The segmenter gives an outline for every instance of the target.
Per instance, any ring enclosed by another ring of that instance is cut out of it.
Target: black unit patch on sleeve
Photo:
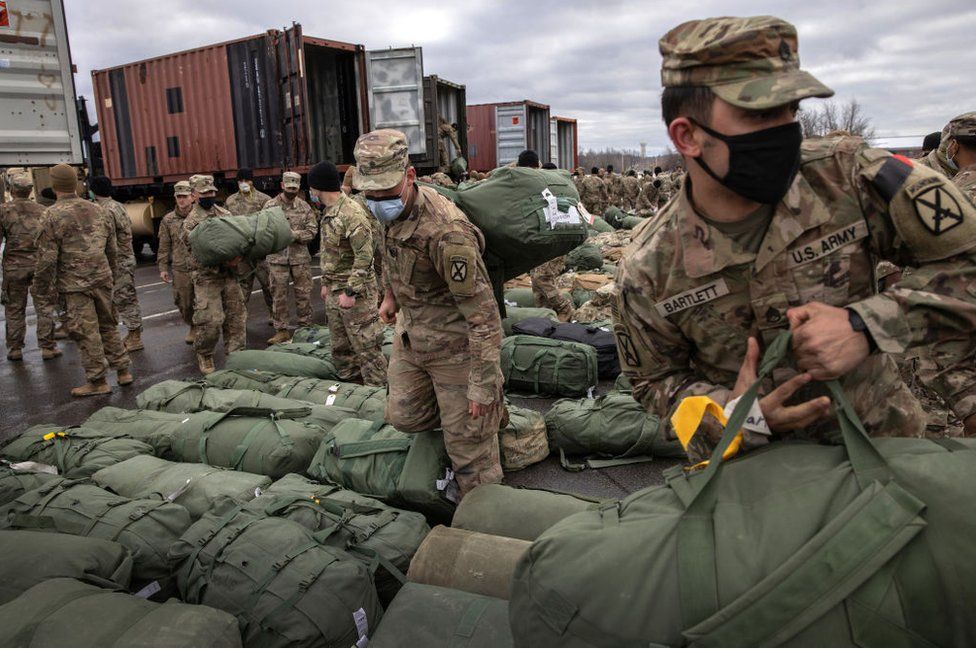
[[[912,172],[912,165],[895,157],[890,157],[884,163],[876,175],[873,180],[873,184],[886,203],[890,203]]]

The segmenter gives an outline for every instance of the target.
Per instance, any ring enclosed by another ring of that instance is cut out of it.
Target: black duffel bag
[[[513,335],[530,335],[558,340],[582,343],[594,347],[597,353],[599,378],[604,379],[612,379],[621,373],[614,334],[608,329],[590,324],[555,322],[547,318],[536,317],[523,320],[512,326]]]

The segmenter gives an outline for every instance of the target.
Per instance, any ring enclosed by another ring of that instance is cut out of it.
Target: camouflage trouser
[[[556,312],[560,320],[567,321],[572,317],[574,309],[572,300],[564,293],[557,288],[555,282],[556,277],[561,273],[565,265],[565,258],[561,256],[535,268],[531,272],[531,285],[536,307],[549,308]]]
[[[236,277],[202,277],[195,275],[193,283],[193,324],[196,330],[196,334],[193,347],[195,352],[202,355],[212,355],[222,333],[226,353],[244,349],[246,345],[246,312],[239,284]]]
[[[410,433],[442,428],[447,452],[450,457],[462,496],[479,484],[499,483],[503,477],[499,454],[498,435],[504,402],[500,386],[495,405],[486,416],[474,420],[469,413],[467,396],[470,359],[466,354],[421,363],[400,338],[396,335],[388,372],[389,393],[385,413],[385,420],[399,430]]]
[[[587,211],[595,215],[602,215],[606,210],[606,206],[600,199],[592,197],[588,194],[581,198],[581,199]]]
[[[274,264],[270,265],[270,276],[273,299],[272,319],[275,330],[282,331],[289,329],[288,289],[289,285],[289,280],[293,281],[297,316],[297,325],[301,327],[311,325],[312,310],[310,297],[312,288],[312,283],[309,263],[297,265],[286,265]]]
[[[253,291],[253,287],[255,279],[259,282],[264,301],[270,314],[273,307],[273,298],[270,284],[269,269],[269,265],[266,259],[261,259],[258,263],[252,264],[248,259],[242,259],[238,264],[237,269],[238,277],[242,291],[245,305],[249,304],[249,298]]]
[[[174,302],[182,318],[187,325],[193,326],[193,284],[191,272],[173,269],[172,274],[172,286]]]
[[[122,344],[117,325],[117,315],[113,303],[113,291],[111,286],[102,286],[83,292],[69,292],[64,294],[66,309],[66,327],[69,338],[77,345],[82,365],[89,383],[105,379],[107,366],[117,371],[127,369],[129,365],[129,357]]]
[[[387,361],[382,352],[383,334],[383,326],[379,319],[376,303],[376,291],[370,286],[365,292],[357,297],[355,306],[345,310],[339,306],[340,291],[332,291],[325,302],[325,308],[331,336],[332,352],[332,359],[337,369],[338,378],[343,381],[357,381],[361,375],[364,385],[385,386],[387,377]]]
[[[124,264],[115,280],[113,295],[113,303],[122,322],[128,331],[141,330],[142,326],[141,312],[134,282],[134,265]]]
[[[54,329],[54,304],[43,296],[39,299],[33,283],[33,269],[12,269],[4,272],[0,294],[0,304],[4,305],[6,325],[6,346],[8,351],[23,350],[26,332],[26,310],[28,294],[31,295],[37,316],[36,326],[38,345],[41,349],[51,349],[55,348]]]

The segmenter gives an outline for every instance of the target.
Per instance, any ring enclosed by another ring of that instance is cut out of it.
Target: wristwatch
[[[344,294],[347,296],[352,297],[357,297],[358,293],[352,289],[348,287],[347,286],[344,290]]]
[[[869,344],[869,348],[872,353],[878,349],[877,345],[866,324],[861,316],[853,309],[847,308],[849,324],[854,331],[864,334]]]

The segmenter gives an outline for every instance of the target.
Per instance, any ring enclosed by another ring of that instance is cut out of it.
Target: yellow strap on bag
[[[704,418],[706,414],[710,414],[718,420],[723,426],[727,424],[727,419],[724,414],[723,407],[707,396],[692,396],[682,399],[671,418],[671,424],[682,446],[686,450]],[[741,429],[723,454],[723,459],[727,460],[737,455],[740,449],[743,436]],[[705,460],[691,467],[691,469],[698,469],[707,466],[709,460]]]

